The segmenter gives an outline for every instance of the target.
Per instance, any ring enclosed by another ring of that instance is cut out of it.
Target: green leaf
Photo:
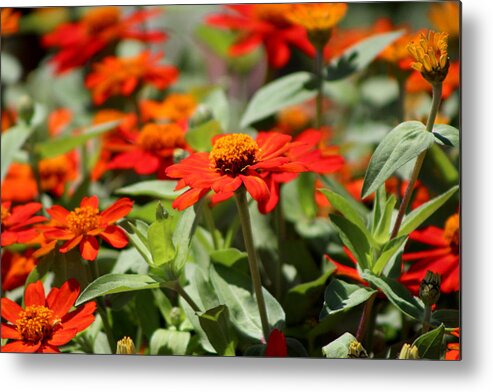
[[[212,111],[214,119],[218,121],[220,125],[220,129],[224,131],[228,131],[230,122],[230,112],[231,110],[229,102],[225,92],[219,88],[215,88],[210,94],[206,96],[203,102],[208,108]]]
[[[120,188],[115,191],[116,194],[121,194],[133,196],[149,196],[155,198],[169,200],[173,200],[185,191],[183,190],[174,191],[177,181],[163,180],[151,180],[136,183],[131,185]]]
[[[201,327],[205,332],[210,342],[219,356],[235,356],[235,346],[236,346],[234,333],[230,321],[227,307],[223,305],[220,305],[216,307],[208,310],[198,315]]]
[[[349,358],[349,348],[352,343],[358,340],[350,333],[346,332],[341,336],[327,345],[322,348],[323,355],[327,358]]]
[[[135,298],[135,314],[144,334],[148,338],[146,339],[151,339],[153,332],[159,328],[160,326],[159,314],[156,310],[156,305],[154,301],[154,296],[152,290],[146,290],[138,292]]]
[[[423,204],[415,209],[404,218],[400,229],[398,235],[401,236],[409,234],[420,226],[424,222],[448,200],[458,191],[459,187],[458,185],[453,187],[446,192]]]
[[[366,234],[356,225],[344,217],[333,214],[329,214],[330,220],[337,230],[342,241],[346,247],[348,247],[351,252],[356,258],[362,270],[363,270],[369,267],[370,241]]]
[[[176,250],[172,238],[175,225],[175,220],[170,216],[166,217],[168,218],[158,219],[150,225],[147,234],[148,245],[152,256],[153,267],[158,267],[171,262],[175,258]]]
[[[382,141],[376,149],[370,161],[365,177],[362,192],[362,198],[365,198],[376,190],[398,169],[405,164],[415,158],[422,152],[433,146],[434,138],[432,134],[426,131],[425,125],[418,121],[409,121],[400,124],[391,131]]]
[[[258,90],[250,101],[240,122],[240,128],[243,129],[255,122],[267,117],[288,106],[296,105],[309,99],[315,96],[316,90],[307,85],[312,79],[312,74],[305,72],[297,72],[277,79],[265,85]]]
[[[33,130],[33,128],[21,123],[19,123],[2,134],[1,139],[1,180],[3,180],[15,156],[19,151],[31,134]]]
[[[173,241],[176,251],[176,256],[173,262],[173,268],[177,277],[188,259],[190,248],[191,239],[197,225],[197,216],[196,209],[200,208],[201,203],[197,203],[193,208],[191,207],[180,213],[177,222],[173,235]]]
[[[390,228],[392,220],[392,216],[396,202],[397,201],[395,196],[391,195],[386,201],[385,205],[383,209],[377,224],[373,231],[373,238],[380,244],[385,243],[389,240],[390,236]]]
[[[217,120],[212,119],[206,122],[188,130],[185,135],[186,140],[188,144],[195,150],[201,152],[209,152],[212,148],[212,138],[222,132],[220,124]]]
[[[365,205],[359,201],[355,200],[353,196],[349,194],[345,187],[332,177],[326,176],[322,176],[322,181],[329,187],[331,191],[335,192],[343,197],[346,202],[350,204],[351,208],[355,211],[362,217],[366,219],[369,211]]]
[[[435,137],[438,144],[445,145],[453,147],[457,147],[460,142],[460,137],[459,130],[456,128],[446,124],[436,124],[433,128],[432,132]]]
[[[378,258],[373,265],[371,269],[375,275],[380,275],[384,270],[391,259],[399,252],[403,249],[407,241],[408,236],[403,236],[394,238],[385,244]]]
[[[17,58],[3,50],[0,57],[1,63],[1,80],[2,84],[8,85],[12,85],[18,82],[22,74],[22,68],[20,63]]]
[[[149,345],[151,355],[186,355],[187,348],[190,341],[191,336],[189,332],[185,332],[173,330],[161,329],[157,329],[153,334],[150,340]]]
[[[137,274],[133,275],[127,274],[108,274],[100,277],[90,283],[80,295],[76,302],[75,306],[78,306],[83,303],[105,295],[119,293],[150,289],[153,289],[166,286],[163,282],[159,282],[147,275]]]
[[[384,49],[402,35],[405,31],[395,31],[386,33],[376,34],[364,40],[360,41],[347,49],[339,56],[333,59],[327,68],[327,80],[333,81],[345,78],[356,72],[360,71],[367,67]]]
[[[414,297],[411,294],[402,284],[392,279],[384,277],[378,277],[372,274],[368,271],[363,271],[362,277],[370,283],[379,288],[394,305],[403,313],[417,320],[422,320],[424,309],[422,304]]]
[[[256,300],[252,292],[252,284],[249,276],[238,271],[227,268],[220,265],[211,265],[210,272],[210,278],[221,304],[227,305],[230,314],[230,318],[233,324],[238,330],[242,334],[255,340],[261,340],[263,336],[260,317]],[[272,327],[284,322],[285,318],[284,312],[281,306],[267,290],[263,289],[269,322]]]
[[[433,359],[438,360],[441,358],[442,344],[445,328],[443,324],[437,328],[422,335],[414,341],[413,345],[417,347],[419,354],[420,358]]]
[[[347,283],[338,279],[333,279],[327,287],[325,291],[323,308],[319,318],[321,320],[334,314],[347,311],[367,301],[377,291],[372,289],[353,284]]]
[[[456,328],[460,326],[460,311],[453,309],[439,309],[441,310],[434,311],[431,316],[431,324],[435,325],[439,325],[443,323],[447,328]]]
[[[81,133],[76,135],[63,136],[56,138],[37,144],[35,148],[43,159],[58,156],[66,153],[78,147],[83,145],[88,141],[105,133],[115,128],[119,124],[121,120],[117,120],[93,126]]]
[[[246,261],[248,256],[246,252],[242,252],[235,248],[229,248],[225,249],[215,250],[210,253],[211,262],[222,264],[227,267],[234,267],[237,263],[242,261]]]

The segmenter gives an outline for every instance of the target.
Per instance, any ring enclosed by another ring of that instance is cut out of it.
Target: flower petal
[[[262,203],[266,201],[269,197],[270,193],[266,183],[262,178],[254,176],[246,176],[240,175],[241,178],[248,192],[257,202]]]
[[[116,226],[112,225],[107,227],[103,232],[99,234],[100,237],[114,247],[119,249],[124,247],[128,244],[128,240],[126,235],[123,230]]]
[[[1,338],[4,339],[14,339],[18,340],[22,339],[22,335],[18,332],[16,328],[10,325],[5,324],[1,324]]]
[[[48,344],[50,345],[57,346],[63,345],[67,343],[73,339],[77,334],[78,330],[73,328],[71,329],[62,328],[54,332],[50,340],[48,340]]]
[[[280,330],[274,329],[270,334],[268,339],[267,346],[265,353],[265,357],[287,357],[288,355],[286,340],[284,334]]]
[[[85,236],[80,243],[80,250],[82,257],[86,260],[92,261],[96,259],[98,252],[99,248],[99,244],[96,238],[91,236]]]
[[[98,209],[99,204],[98,197],[95,195],[92,196],[83,198],[80,204],[81,207],[92,207],[96,209]]]
[[[59,290],[56,291],[56,297],[51,300],[51,304],[47,302],[50,306],[50,308],[54,313],[56,315],[61,318],[67,314],[74,304],[80,292],[80,285],[74,278],[70,279],[61,286]]]
[[[19,313],[23,310],[17,303],[7,298],[2,298],[1,301],[1,317],[10,322],[14,324],[16,324],[15,323],[19,317]]]
[[[65,242],[59,249],[60,253],[66,253],[72,249],[80,243],[83,237],[83,235],[79,235],[79,236]]]
[[[23,341],[18,341],[12,342],[5,345],[1,347],[1,352],[24,352],[31,353],[36,352],[39,348],[41,344],[42,343],[32,344],[27,344]]]
[[[121,198],[101,213],[101,217],[104,223],[110,224],[113,223],[127,215],[131,210],[133,205],[133,201],[128,198]]]
[[[62,318],[62,322],[64,327],[69,329],[76,328],[78,332],[82,331],[92,324],[95,319],[94,313],[97,306],[95,300],[87,303],[75,310],[69,313]]]
[[[181,211],[193,205],[205,195],[209,192],[209,188],[192,188],[182,194],[173,201],[172,207]]]
[[[33,305],[45,306],[45,294],[43,285],[41,281],[37,281],[28,285],[25,291],[25,299],[24,297],[26,307]]]
[[[70,212],[61,206],[57,205],[55,205],[50,208],[47,209],[48,214],[55,220],[61,224],[65,224],[66,220],[66,218],[70,213]]]

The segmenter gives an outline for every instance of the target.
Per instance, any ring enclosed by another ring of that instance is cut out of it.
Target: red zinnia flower
[[[170,86],[178,78],[178,70],[173,66],[158,64],[163,55],[162,53],[152,54],[148,51],[145,51],[136,56],[128,58],[107,57],[101,62],[94,64],[92,73],[89,74],[86,79],[86,87],[92,91],[93,102],[97,105],[102,104],[110,97],[119,95],[128,96],[133,93],[138,86],[144,84],[151,84],[156,88],[162,90]]]
[[[1,207],[1,246],[6,246],[18,243],[27,243],[37,236],[37,231],[32,225],[43,222],[47,220],[47,218],[40,216],[34,216],[35,213],[42,209],[42,205],[39,203],[28,203],[24,205],[19,205],[11,209],[11,202],[2,202]]]
[[[147,19],[154,16],[160,12],[158,9],[134,12],[124,17],[119,7],[96,7],[88,11],[79,22],[71,23],[66,23],[59,26],[55,31],[48,34],[43,37],[44,46],[59,48],[60,50],[52,59],[56,67],[56,72],[61,73],[85,64],[95,55],[100,52],[111,43],[121,39],[134,39],[146,42],[158,42],[167,38],[164,33],[157,31],[144,31],[138,29]]]
[[[288,352],[287,348],[286,339],[284,335],[281,331],[277,329],[273,329],[269,336],[267,343],[267,347],[264,356],[269,357],[288,357]]]
[[[25,282],[27,277],[36,264],[36,259],[33,255],[34,249],[29,249],[22,253],[15,253],[5,250],[2,252],[1,263],[1,272],[2,290],[7,291],[12,290],[23,285]]]
[[[226,5],[227,9],[234,11],[234,15],[230,12],[211,16],[206,20],[210,24],[222,28],[231,29],[240,33],[238,39],[230,48],[229,52],[231,56],[240,56],[251,52],[263,44],[267,54],[269,65],[275,68],[282,68],[290,59],[290,45],[295,47],[314,57],[315,51],[308,39],[304,28],[293,24],[286,18],[287,12],[291,6],[287,4],[246,4],[244,5]]]
[[[25,292],[25,307],[23,308],[8,298],[1,298],[1,315],[8,323],[2,323],[1,330],[1,338],[15,340],[1,347],[1,352],[19,352],[60,353],[58,347],[67,343],[71,340],[80,332],[87,328],[95,319],[93,314],[96,309],[96,302],[88,302],[76,310],[69,312],[78,297],[80,290],[78,281],[71,279],[58,288],[52,288],[47,297],[41,281],[28,285]]]
[[[417,230],[410,234],[410,239],[431,246],[435,249],[403,254],[403,261],[412,263],[410,267],[401,277],[400,281],[403,283],[415,294],[419,293],[419,285],[428,270],[441,274],[441,292],[448,293],[458,291],[460,287],[459,276],[459,241],[460,237],[459,230],[459,214],[454,214],[446,221],[444,229],[433,226],[428,227],[423,230]]]
[[[1,12],[1,35],[6,36],[11,35],[15,33],[19,30],[19,21],[21,14],[19,11],[15,11],[11,8],[2,8],[0,12]]]
[[[299,172],[307,170],[301,163],[291,161],[285,154],[290,149],[291,136],[275,133],[270,133],[266,135],[259,135],[256,141],[246,134],[225,134],[216,138],[211,152],[195,153],[178,163],[167,168],[166,173],[168,177],[180,179],[176,189],[190,187],[187,191],[178,197],[173,203],[173,207],[182,210],[191,206],[210,191],[214,191],[213,202],[223,201],[233,196],[234,192],[243,185],[250,194],[259,204],[259,210],[263,210],[270,199],[270,192],[264,177],[267,172]]]
[[[158,178],[167,178],[165,172],[166,168],[174,163],[173,159],[173,155],[176,149],[190,150],[185,141],[185,131],[183,127],[173,123],[167,123],[165,124],[148,124],[144,126],[140,132],[136,132],[128,135],[128,140],[126,145],[121,144],[117,145],[107,145],[108,148],[121,151],[121,152],[108,162],[107,169],[132,169],[137,173],[143,175],[148,175],[153,173],[157,173]]]
[[[65,253],[79,245],[80,252],[83,258],[87,260],[94,260],[97,256],[99,248],[99,243],[96,237],[100,237],[115,248],[124,248],[128,242],[125,232],[114,224],[118,220],[125,216],[131,211],[133,203],[129,198],[121,198],[101,213],[98,207],[99,202],[97,196],[84,197],[81,202],[80,207],[71,212],[60,206],[55,205],[47,210],[48,213],[52,218],[50,225],[43,230],[43,234],[48,243],[34,253],[36,257],[49,253],[55,247],[57,240],[65,240],[64,244],[60,247],[60,253]]]

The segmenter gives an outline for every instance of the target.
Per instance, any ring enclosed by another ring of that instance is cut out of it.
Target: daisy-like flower
[[[1,339],[10,339],[10,342],[1,347],[1,352],[60,353],[59,347],[68,343],[79,333],[91,325],[95,318],[93,314],[96,309],[96,302],[88,302],[76,310],[70,311],[79,295],[80,287],[76,280],[71,279],[58,288],[52,288],[46,297],[42,282],[38,281],[27,286],[24,299],[25,307],[23,308],[8,298],[1,298],[1,317],[7,321],[1,325]]]
[[[162,102],[158,102],[150,100],[143,100],[140,104],[140,110],[144,121],[153,120],[166,120],[172,122],[181,122],[189,119],[195,111],[198,105],[194,96],[190,94],[171,93]]]
[[[130,134],[126,145],[115,146],[114,150],[118,149],[121,151],[111,159],[107,165],[107,170],[122,169],[132,169],[137,173],[143,175],[148,175],[153,173],[157,173],[158,178],[166,178],[165,169],[174,163],[173,157],[176,150],[186,150],[191,151],[187,145],[185,139],[185,132],[184,128],[174,123],[167,123],[165,124],[148,124],[143,127],[141,131]],[[110,144],[109,148],[113,148]]]
[[[18,243],[26,243],[32,240],[38,235],[38,231],[32,226],[47,221],[46,217],[34,215],[43,208],[40,203],[33,202],[11,208],[11,202],[2,202],[1,207],[1,246],[6,246]]]
[[[243,186],[258,203],[260,211],[264,209],[270,198],[270,192],[264,177],[266,173],[299,172],[307,170],[301,163],[291,161],[285,154],[290,149],[291,136],[277,133],[269,133],[268,136],[261,135],[255,140],[247,134],[226,134],[215,138],[211,153],[194,153],[180,162],[167,168],[166,173],[168,177],[179,179],[177,189],[189,187],[187,191],[179,196],[173,203],[173,208],[181,210],[188,208],[212,190],[215,194],[211,197],[213,202],[223,201],[233,196],[237,189]]]
[[[460,278],[459,267],[459,242],[460,238],[459,227],[459,215],[455,214],[447,219],[444,229],[434,226],[430,226],[422,230],[417,230],[410,234],[410,239],[423,244],[430,245],[433,249],[403,254],[403,261],[411,264],[408,270],[401,276],[400,281],[404,284],[416,295],[419,291],[419,286],[421,281],[425,276],[428,270],[441,275],[441,293],[449,293],[458,291],[460,287],[459,276]]]
[[[411,68],[421,73],[425,79],[431,83],[443,82],[447,74],[449,66],[448,47],[448,33],[442,32],[437,32],[429,31],[428,36],[421,32],[419,39],[411,41],[407,46],[408,51],[415,61],[411,64]]]
[[[35,252],[36,257],[46,254],[53,250],[58,240],[65,241],[59,249],[61,253],[66,253],[78,245],[81,255],[84,259],[92,261],[96,259],[98,253],[99,247],[98,237],[118,249],[126,246],[128,242],[127,236],[122,229],[115,225],[115,222],[127,215],[132,209],[133,202],[127,198],[121,198],[101,213],[98,206],[99,202],[97,196],[84,197],[79,207],[71,212],[60,206],[56,205],[46,210],[52,219],[46,228],[44,228],[43,233],[47,243]]]
[[[329,39],[333,28],[345,15],[347,10],[347,4],[343,3],[301,3],[291,5],[287,13],[287,19],[294,24],[303,27],[307,32],[308,36],[315,47],[323,48]]]
[[[19,21],[21,14],[19,11],[15,11],[11,8],[2,8],[0,12],[1,12],[1,36],[6,36],[11,35],[17,32],[19,28]]]
[[[233,11],[210,16],[206,21],[211,25],[221,28],[230,29],[239,33],[236,42],[230,47],[229,52],[231,56],[240,56],[251,52],[263,44],[266,51],[269,65],[274,68],[283,68],[289,60],[291,55],[290,47],[296,47],[312,57],[315,52],[307,37],[306,32],[302,27],[293,24],[285,17],[291,5],[285,4],[246,4],[244,5],[227,5],[224,9]]]
[[[27,277],[35,266],[37,261],[33,255],[34,249],[28,249],[22,253],[12,252],[5,250],[2,252],[1,263],[1,274],[2,290],[7,291],[12,290],[23,285],[25,282]]]
[[[54,31],[44,36],[43,41],[45,46],[60,49],[52,60],[56,68],[56,72],[61,73],[84,65],[109,45],[120,39],[134,39],[146,42],[157,42],[162,41],[167,37],[164,33],[157,31],[141,31],[141,25],[148,19],[160,13],[159,9],[136,11],[124,16],[120,7],[109,6],[107,7],[96,7],[89,10],[79,22],[62,24]]]
[[[136,56],[127,58],[120,58],[111,56],[105,58],[102,62],[94,64],[93,71],[86,77],[86,87],[91,90],[94,103],[97,105],[104,103],[109,97],[122,95],[127,96],[131,95],[140,85],[149,84],[160,90],[165,89],[175,82],[178,76],[178,71],[174,66],[158,64],[164,54],[152,54],[148,51],[145,51]]]

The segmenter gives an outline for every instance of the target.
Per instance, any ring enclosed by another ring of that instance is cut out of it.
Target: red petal
[[[2,324],[1,327],[1,338],[4,339],[14,339],[18,340],[22,339],[22,337],[15,327],[6,324]]]
[[[280,330],[274,329],[270,334],[268,339],[267,346],[265,353],[265,357],[287,357],[288,354],[287,349],[286,340],[284,335]]]
[[[93,314],[96,310],[96,302],[92,301],[85,304],[81,307],[67,314],[62,320],[64,328],[70,328],[68,329],[76,328],[78,332],[82,331],[88,327],[95,320],[95,316]]]
[[[61,206],[55,205],[50,208],[47,209],[48,214],[55,220],[60,223],[64,225],[66,221],[66,217],[68,216],[70,212]]]
[[[128,198],[122,198],[117,201],[101,213],[101,217],[104,223],[110,224],[113,223],[127,215],[131,210],[133,205],[133,201]]]
[[[51,300],[47,302],[51,309],[57,316],[61,318],[67,314],[74,304],[80,292],[80,287],[78,282],[74,279],[70,279],[62,285],[60,289],[56,290],[56,295],[52,300],[48,294],[48,296]]]
[[[19,314],[23,309],[15,302],[7,298],[2,298],[1,301],[1,317],[10,322],[14,324],[15,324],[18,318],[19,318]]]
[[[86,206],[92,207],[96,209],[98,209],[99,201],[98,202],[98,197],[95,195],[92,196],[83,198],[80,204],[81,207],[88,207]]]
[[[24,297],[26,307],[33,305],[45,306],[45,294],[43,285],[41,281],[37,281],[28,285],[25,291],[25,299]]]
[[[86,260],[92,261],[96,259],[98,252],[99,248],[99,244],[96,238],[91,236],[86,236],[88,237],[83,238],[81,242],[80,243],[80,250],[82,257]]]
[[[118,227],[113,225],[114,226],[108,226],[103,232],[98,235],[111,245],[116,248],[123,248],[128,244],[128,240],[126,235],[124,231]]]
[[[181,195],[174,200],[172,204],[172,207],[181,211],[193,205],[205,195],[210,191],[206,188],[192,188]]]
[[[66,253],[72,249],[80,243],[83,237],[83,235],[80,235],[70,240],[65,242],[59,249],[60,253]]]
[[[56,331],[48,342],[48,344],[55,346],[58,346],[63,345],[67,343],[73,339],[77,334],[77,329],[69,329],[63,328]]]
[[[240,175],[241,178],[248,192],[257,202],[262,203],[269,199],[270,193],[266,183],[262,178],[254,176],[246,176]]]
[[[40,353],[47,354],[56,353],[60,353],[60,350],[54,346],[52,346],[48,344],[47,344],[43,346],[37,351]]]
[[[31,353],[36,352],[39,348],[41,344],[38,342],[39,343],[33,345],[24,343],[23,341],[16,341],[7,344],[1,347],[1,352],[26,352]]]

